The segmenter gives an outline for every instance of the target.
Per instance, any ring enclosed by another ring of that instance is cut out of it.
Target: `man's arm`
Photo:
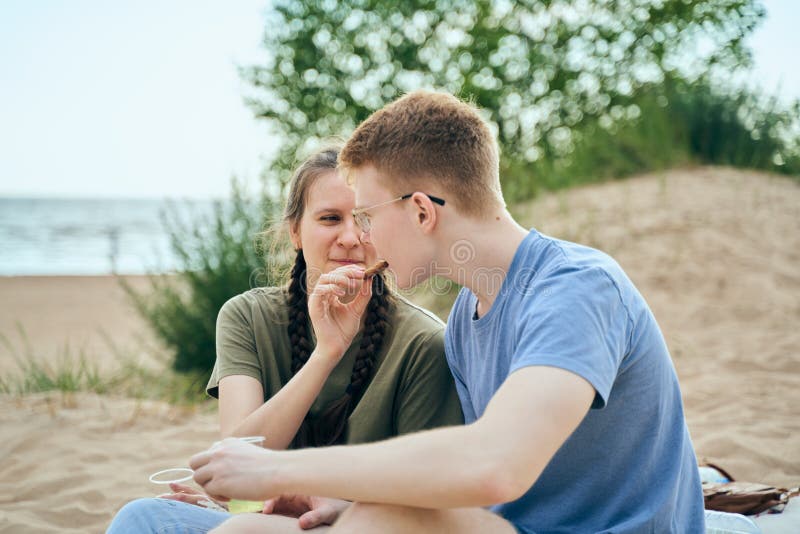
[[[594,397],[594,389],[586,380],[570,372],[553,367],[534,366],[523,368],[511,374],[492,399],[482,417],[471,425],[426,431],[372,444],[292,451],[268,451],[234,445],[211,452],[200,453],[191,459],[191,466],[196,469],[195,480],[211,494],[232,498],[265,499],[279,494],[294,493],[335,497],[353,501],[382,503],[429,508],[445,508],[484,506],[514,500],[530,488],[553,456],[586,415]]]

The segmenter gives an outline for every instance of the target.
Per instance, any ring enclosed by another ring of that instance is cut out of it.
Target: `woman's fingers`
[[[199,506],[203,506],[202,502],[208,502],[211,498],[200,490],[193,487],[178,483],[172,482],[168,485],[172,491],[172,493],[163,494],[158,496],[161,498],[183,502]]]
[[[314,293],[323,297],[333,295],[341,297],[347,294],[347,290],[338,285],[334,284],[323,284],[318,282],[317,286],[314,289]]]
[[[340,286],[344,289],[353,290],[358,289],[364,281],[364,268],[354,265],[339,268],[333,271],[321,275],[318,280],[318,284],[331,284]]]
[[[264,502],[262,510],[262,513],[267,514],[272,514],[274,511],[276,503],[277,498],[272,498],[274,499],[269,499]]]
[[[164,499],[177,501],[195,505],[199,505],[200,500],[208,500],[207,496],[203,494],[170,493],[157,496]]]
[[[348,305],[349,308],[354,311],[356,315],[361,316],[372,296],[372,283],[364,283],[356,296]]]
[[[176,500],[187,503],[197,505],[199,501],[207,499],[206,495],[192,494],[184,494],[176,494]]]
[[[182,493],[195,494],[202,493],[198,489],[179,483],[171,482],[169,485],[173,493]]]
[[[324,505],[323,506],[307,512],[300,516],[298,521],[301,529],[305,530],[314,528],[320,525],[332,525],[335,521],[338,515],[338,513],[332,506]]]

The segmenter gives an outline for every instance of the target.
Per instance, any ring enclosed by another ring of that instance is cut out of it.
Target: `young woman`
[[[443,325],[435,316],[389,291],[382,274],[364,278],[363,270],[376,262],[375,248],[360,241],[360,232],[352,216],[355,195],[336,171],[338,149],[330,148],[312,155],[298,169],[291,180],[284,218],[296,255],[287,286],[256,288],[230,299],[221,309],[217,323],[217,361],[206,390],[219,399],[221,436],[265,436],[264,447],[275,449],[369,442],[428,428],[464,422],[453,380],[444,358]],[[167,499],[140,499],[125,506],[110,525],[109,532],[161,532],[212,529],[231,515],[192,505],[209,498],[190,488],[176,484]],[[332,523],[349,502],[309,497],[288,497],[265,502],[264,511],[273,515],[254,518],[265,532],[291,532]],[[351,343],[327,354],[315,350],[315,333],[335,338],[340,325],[321,319],[312,325],[310,317],[322,317],[330,304],[352,308],[352,320],[361,321],[359,332]]]

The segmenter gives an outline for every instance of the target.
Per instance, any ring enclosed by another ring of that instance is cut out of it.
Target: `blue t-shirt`
[[[595,389],[595,397],[589,413],[554,456],[534,485],[520,499],[491,508],[516,525],[532,532],[617,532],[704,532],[703,496],[694,451],[685,421],[678,381],[663,336],[646,302],[615,260],[595,249],[547,237],[532,230],[518,248],[496,300],[485,316],[475,319],[477,299],[467,288],[461,290],[448,320],[445,343],[447,359],[453,372],[467,424],[482,416],[489,401],[511,372],[524,367],[541,365],[562,368],[585,378]]]

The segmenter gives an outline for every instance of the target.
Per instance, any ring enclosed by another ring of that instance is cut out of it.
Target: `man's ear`
[[[416,222],[424,233],[428,233],[432,232],[436,225],[438,220],[438,216],[433,203],[425,194],[419,192],[415,192],[410,199],[415,209],[415,218]]]

